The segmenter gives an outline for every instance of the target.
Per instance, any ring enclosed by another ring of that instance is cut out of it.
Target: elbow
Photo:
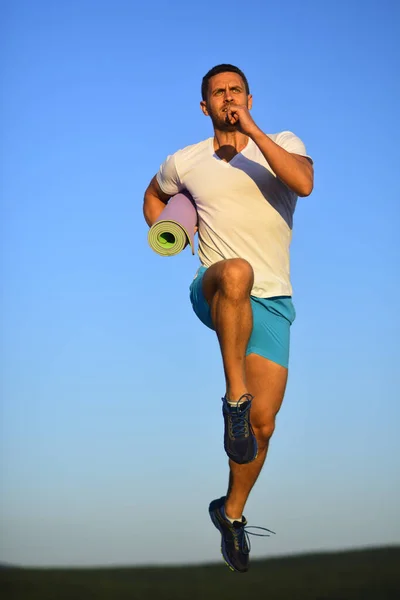
[[[143,214],[145,221],[149,227],[151,227],[157,219],[161,211],[159,209],[157,212],[156,207],[155,207],[150,203],[148,203],[144,202],[143,207]]]
[[[146,191],[143,202],[143,215],[146,222],[149,227],[151,227],[157,218],[158,214],[156,208],[154,198]]]
[[[152,219],[151,210],[147,201],[146,203],[146,199],[145,197],[143,204],[143,215],[146,222],[148,226],[151,226],[152,224]]]
[[[159,217],[165,207],[167,203],[158,198],[151,194],[146,192],[144,199],[143,206],[143,215],[146,222],[150,228]]]
[[[307,179],[302,184],[296,191],[299,197],[306,197],[310,195],[312,193],[313,189],[313,180]]]

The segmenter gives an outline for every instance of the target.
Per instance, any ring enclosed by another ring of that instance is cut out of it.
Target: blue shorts
[[[296,315],[291,296],[280,296],[269,298],[261,298],[250,296],[253,315],[253,328],[245,355],[255,353],[287,368],[289,359],[290,327],[294,320]],[[202,281],[206,268],[202,266],[198,270],[196,275],[190,286],[190,298],[194,312],[204,325],[214,330],[210,308],[203,294]]]

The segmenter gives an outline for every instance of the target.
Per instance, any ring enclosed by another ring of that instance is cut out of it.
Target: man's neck
[[[221,131],[214,129],[214,149],[219,158],[228,162],[237,154],[243,150],[247,145],[249,138],[244,134],[237,131]]]
[[[214,149],[217,150],[224,146],[230,146],[235,148],[236,152],[239,152],[245,148],[248,142],[248,136],[238,131],[221,131],[214,128]]]

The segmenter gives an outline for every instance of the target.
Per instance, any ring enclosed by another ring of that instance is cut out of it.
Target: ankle
[[[230,507],[229,505],[225,504],[224,509],[225,515],[230,522],[237,521],[241,521],[242,519],[242,510],[244,509],[241,510],[234,506]]]
[[[231,403],[238,402],[244,395],[248,394],[247,389],[244,387],[240,388],[228,388],[225,395],[227,402]]]

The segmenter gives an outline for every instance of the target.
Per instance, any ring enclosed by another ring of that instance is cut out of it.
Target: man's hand
[[[236,125],[238,130],[242,133],[250,137],[256,131],[259,129],[250,114],[249,110],[246,105],[241,105],[229,104],[228,106],[226,120],[230,125]]]

